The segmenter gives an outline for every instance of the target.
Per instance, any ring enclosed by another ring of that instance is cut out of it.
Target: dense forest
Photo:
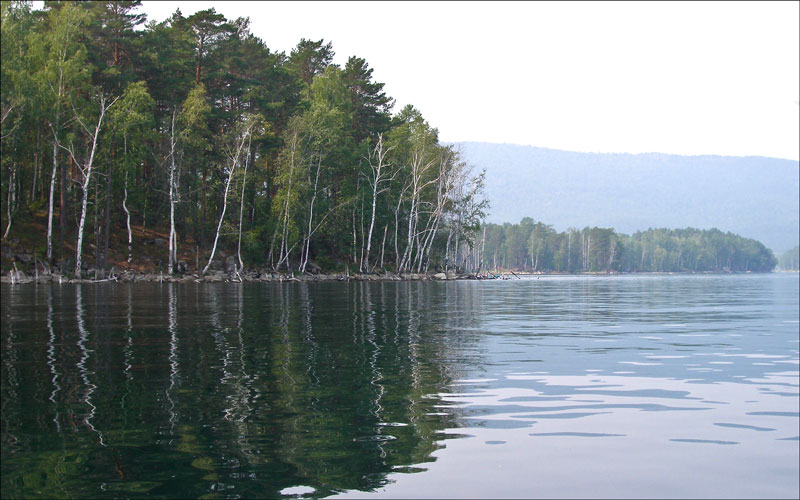
[[[147,22],[139,1],[45,2],[42,10],[34,10],[30,2],[2,2],[2,238],[7,241],[27,236],[14,229],[38,215],[42,221],[35,257],[77,277],[91,265],[102,272],[114,262],[136,260],[135,229],[155,228],[164,235],[163,267],[168,272],[195,267],[205,273],[222,252],[235,257],[236,267],[257,266],[285,271],[348,268],[365,272],[388,267],[400,272],[429,270],[470,249],[488,204],[482,197],[482,173],[474,173],[453,147],[439,143],[437,130],[410,104],[393,114],[394,100],[383,91],[384,84],[374,81],[368,62],[353,55],[343,67],[333,63],[334,51],[330,42],[301,39],[291,53],[273,52],[249,30],[249,18],[227,19],[212,8],[184,17],[179,10],[163,23]],[[127,255],[114,255],[114,237],[127,234]]]
[[[483,257],[484,266],[536,272],[740,272],[750,271],[763,272],[771,271],[777,263],[773,253],[758,241],[717,230],[679,229],[651,229],[631,235],[619,234],[612,229],[595,227],[557,232],[550,226],[525,217],[519,224],[487,224],[479,243]]]

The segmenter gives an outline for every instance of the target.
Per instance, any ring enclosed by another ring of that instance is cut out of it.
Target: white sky
[[[330,40],[337,55],[333,61],[342,65],[351,54],[363,57],[374,70],[373,75],[397,101],[395,111],[409,103],[417,107],[445,141],[480,141],[529,145],[574,151],[683,154],[758,155],[799,160],[800,146],[800,2],[253,2],[142,2],[150,20],[162,21],[179,7],[184,15],[212,7],[230,19],[249,15],[252,31],[273,51],[290,52],[301,38]]]

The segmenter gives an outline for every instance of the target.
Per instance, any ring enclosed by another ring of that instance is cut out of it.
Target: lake
[[[359,497],[422,498],[607,497],[797,498],[800,494],[799,319],[798,274],[547,276],[505,281],[252,283],[248,284],[157,284],[2,285],[2,497],[254,498]]]

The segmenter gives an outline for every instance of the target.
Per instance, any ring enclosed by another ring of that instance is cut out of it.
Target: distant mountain
[[[778,255],[798,244],[800,228],[800,164],[796,161],[763,157],[683,156],[656,153],[640,154],[602,154],[571,152],[528,146],[471,142],[458,143],[466,161],[479,169],[486,168],[486,192],[491,204],[489,223],[518,222],[525,215],[554,226],[559,232],[571,227],[599,226],[615,228],[617,232],[630,234],[650,228],[716,228],[759,240]]]

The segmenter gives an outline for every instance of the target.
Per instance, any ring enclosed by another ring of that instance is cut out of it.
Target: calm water
[[[427,497],[798,497],[800,462],[798,274],[773,275],[562,277],[506,281],[348,283],[64,285],[2,287],[2,497],[10,497]]]

